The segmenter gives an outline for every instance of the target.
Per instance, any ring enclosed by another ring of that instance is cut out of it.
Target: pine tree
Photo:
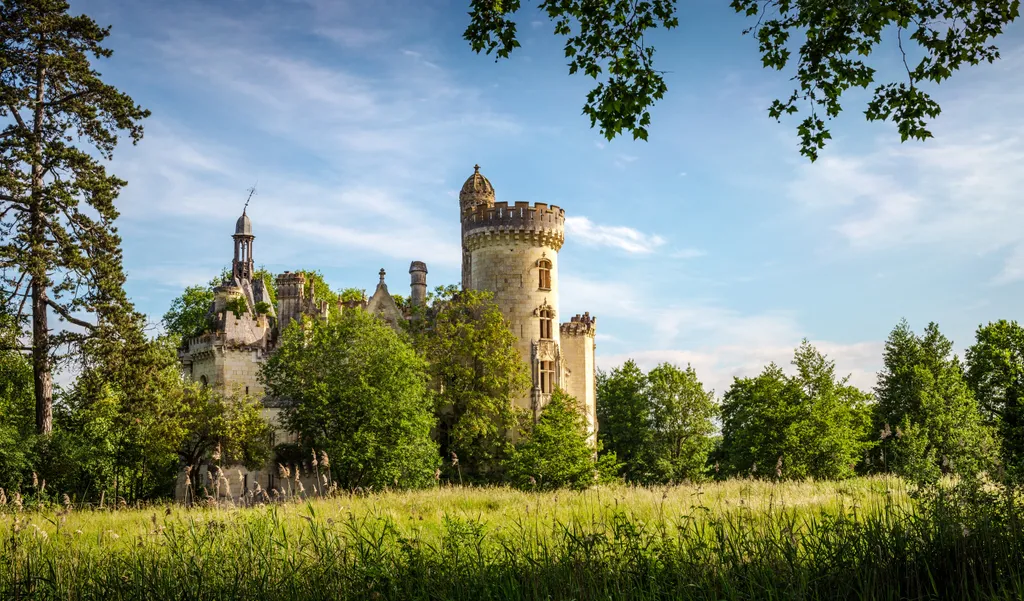
[[[5,122],[0,133],[0,261],[4,286],[3,305],[15,301],[21,316],[27,303],[31,316],[31,341],[37,432],[48,435],[52,429],[52,372],[57,351],[66,345],[75,346],[86,338],[135,325],[126,312],[120,245],[114,222],[118,214],[113,203],[125,182],[106,173],[102,160],[109,160],[122,130],[136,143],[144,134],[139,122],[150,114],[126,95],[102,81],[91,61],[113,54],[101,44],[110,33],[87,16],[68,15],[69,4],[62,0],[5,0],[0,3],[0,117]],[[82,331],[54,331],[49,321],[49,311]],[[96,322],[74,316],[82,312],[95,314]],[[76,140],[84,142],[89,148],[74,146]]]

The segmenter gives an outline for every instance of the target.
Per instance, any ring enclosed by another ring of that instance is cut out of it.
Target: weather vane
[[[258,183],[258,179],[256,183],[250,188],[246,190],[249,192],[247,199],[243,208],[243,214],[245,213],[250,202],[252,197],[256,194],[256,186]]]

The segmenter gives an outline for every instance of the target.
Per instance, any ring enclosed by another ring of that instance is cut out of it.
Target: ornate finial
[[[384,268],[381,268],[379,272],[380,283],[384,283],[386,273]]]
[[[480,166],[477,163],[476,165],[475,163],[474,168],[475,173],[479,173]]]

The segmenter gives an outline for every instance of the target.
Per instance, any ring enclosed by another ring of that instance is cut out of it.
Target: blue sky
[[[569,75],[550,23],[528,8],[520,22],[521,47],[508,62],[474,54],[460,36],[466,24],[466,0],[304,0],[192,2],[73,0],[71,7],[113,27],[114,57],[99,65],[106,78],[153,112],[140,145],[119,147],[110,170],[130,182],[119,200],[129,295],[155,322],[185,285],[205,282],[231,260],[231,232],[249,187],[259,181],[251,209],[257,262],[272,270],[319,269],[333,286],[372,288],[383,266],[392,291],[407,292],[409,261],[427,261],[431,286],[459,281],[458,189],[478,162],[503,201],[547,202],[566,208],[568,232],[561,256],[561,317],[588,310],[598,317],[598,362],[606,369],[632,356],[647,368],[662,360],[693,364],[704,381],[721,395],[733,376],[755,374],[768,360],[787,364],[802,337],[812,340],[861,386],[872,386],[886,335],[902,316],[917,330],[933,319],[964,350],[978,324],[1000,318],[1021,319],[1024,275],[1024,33],[1017,23],[1000,40],[1004,60],[965,71],[933,92],[945,111],[933,124],[934,140],[901,144],[892,124],[868,124],[862,117],[865,94],[849,94],[846,112],[832,124],[834,140],[813,165],[798,154],[794,122],[774,123],[765,112],[772,98],[788,94],[789,74],[762,70],[754,41],[739,34],[750,23],[731,12],[725,0],[688,2],[678,30],[653,36],[660,68],[668,71],[669,94],[654,108],[650,141],[604,140],[579,112],[592,80]],[[898,78],[897,56],[883,48],[877,56],[881,72]]]

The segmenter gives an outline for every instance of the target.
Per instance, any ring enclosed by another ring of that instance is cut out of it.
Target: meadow
[[[580,599],[1020,599],[1024,594],[1024,537],[1019,499],[995,489],[914,491],[897,479],[877,477],[831,483],[736,480],[700,485],[642,488],[611,486],[576,492],[529,493],[506,488],[443,487],[430,490],[337,496],[245,508],[222,505],[196,508],[168,505],[116,509],[62,506],[15,507],[9,502],[0,514],[0,599],[263,599],[274,601],[317,599]]]

